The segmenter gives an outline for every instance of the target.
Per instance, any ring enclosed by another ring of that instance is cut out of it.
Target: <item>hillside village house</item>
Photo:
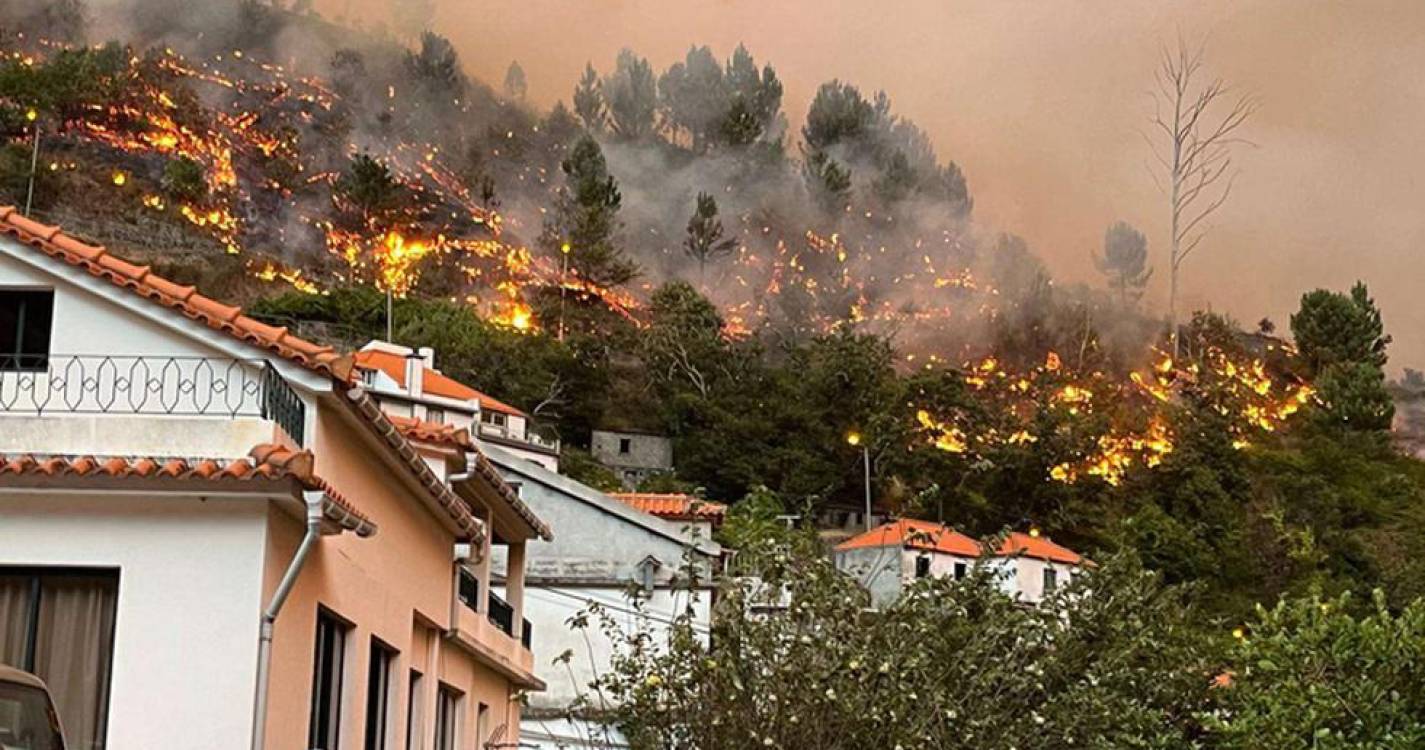
[[[965,577],[976,564],[992,565],[1000,585],[1005,592],[1027,603],[1039,603],[1058,586],[1068,582],[1087,561],[1078,554],[1035,533],[1011,532],[989,555],[985,554],[981,542],[942,524],[927,521],[904,519],[880,525],[848,540],[835,547],[834,557],[837,568],[856,578],[870,594],[875,605],[882,606],[894,601],[909,584],[922,577]]]
[[[643,480],[657,475],[671,473],[674,468],[672,441],[666,436],[635,431],[593,430],[591,437],[591,452],[595,460],[612,470],[626,489],[633,492]]]
[[[435,367],[435,352],[429,348],[413,349],[382,341],[371,341],[355,354],[355,366],[361,378],[387,413],[438,424],[447,424],[466,429],[482,444],[494,444],[554,471],[558,471],[559,441],[541,435],[523,411],[448,377]]]
[[[618,736],[606,727],[564,720],[566,709],[608,663],[614,647],[595,622],[585,632],[568,629],[567,620],[597,602],[629,632],[643,626],[657,631],[690,606],[697,630],[709,632],[716,574],[721,566],[723,549],[710,539],[709,531],[722,520],[722,505],[695,503],[685,496],[645,496],[620,500],[492,446],[487,454],[534,512],[560,530],[553,541],[531,541],[526,550],[525,609],[537,636],[533,646],[536,674],[548,685],[545,691],[530,695],[520,734],[527,747],[548,748],[586,747],[590,738],[607,737],[617,744]],[[638,597],[647,620],[635,617],[630,595]],[[575,654],[567,665],[553,663],[567,649]],[[689,568],[698,572],[699,580],[691,583],[684,575]],[[493,558],[497,571],[502,570],[499,550]]]
[[[71,748],[158,749],[514,747],[520,740],[520,692],[542,688],[523,626],[523,569],[527,543],[548,543],[550,532],[454,426],[429,432],[386,416],[349,360],[70,236],[0,207],[0,660],[37,673],[54,689]],[[489,597],[492,561],[499,557],[503,597]]]

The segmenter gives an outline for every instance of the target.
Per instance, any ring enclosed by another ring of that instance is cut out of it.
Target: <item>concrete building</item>
[[[947,577],[962,578],[978,565],[992,565],[999,583],[1006,593],[1028,603],[1038,603],[1058,586],[1066,583],[1088,562],[1076,553],[1044,537],[1018,532],[1011,533],[989,554],[981,542],[942,524],[926,521],[903,519],[882,525],[847,540],[835,548],[834,559],[838,569],[856,578],[870,593],[874,606],[884,606],[892,602],[915,580],[928,577]]]
[[[591,451],[595,460],[614,471],[627,490],[634,491],[643,480],[655,475],[669,473],[674,470],[672,442],[665,436],[633,431],[593,430],[591,440]]]
[[[542,688],[522,627],[525,544],[549,537],[548,528],[472,448],[445,434],[417,434],[386,417],[348,359],[61,232],[0,207],[0,661],[38,673],[52,687],[72,747],[94,750],[301,748],[438,748],[508,746],[520,741],[520,691]],[[468,597],[470,579],[487,585],[496,549],[502,562],[503,597]]]
[[[520,735],[527,746],[545,748],[579,747],[591,736],[599,736],[608,728],[562,719],[563,711],[587,688],[597,670],[607,669],[613,646],[594,625],[585,632],[567,628],[569,618],[597,602],[629,632],[641,627],[661,629],[688,606],[692,606],[699,629],[708,632],[714,588],[713,578],[720,564],[722,551],[695,523],[661,518],[497,448],[489,448],[488,456],[533,512],[559,530],[556,540],[531,543],[527,549],[526,612],[535,630],[534,650],[536,673],[546,684],[546,691],[530,696]],[[712,523],[718,512],[666,501],[666,512]],[[576,656],[567,666],[551,663],[568,649]],[[635,616],[629,593],[639,598],[646,617]],[[684,576],[688,565],[699,574],[695,587]],[[494,564],[499,571],[502,560],[497,552]]]
[[[388,414],[416,419],[423,422],[448,425],[469,430],[479,443],[494,444],[554,471],[558,471],[559,441],[542,435],[523,411],[448,377],[435,367],[435,352],[426,346],[417,350],[383,341],[371,341],[355,354],[355,366],[362,380]]]

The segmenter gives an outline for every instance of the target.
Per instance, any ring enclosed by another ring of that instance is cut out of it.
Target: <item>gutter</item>
[[[292,590],[309,555],[320,537],[326,493],[319,491],[303,491],[303,497],[306,507],[306,532],[261,617],[258,651],[257,673],[253,713],[252,750],[265,750],[265,730],[272,655],[271,651],[275,621]]]

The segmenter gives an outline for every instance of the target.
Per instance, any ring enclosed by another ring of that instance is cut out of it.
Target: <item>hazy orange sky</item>
[[[1391,369],[1425,365],[1425,217],[1418,175],[1425,174],[1425,83],[1425,2],[1286,0],[1179,2],[1136,0],[701,0],[446,0],[438,7],[434,29],[452,38],[471,72],[497,85],[512,58],[526,68],[532,101],[544,107],[567,97],[587,60],[604,72],[624,45],[649,58],[660,72],[694,44],[709,44],[721,58],[743,41],[760,61],[772,63],[786,86],[785,109],[795,130],[818,83],[837,77],[890,95],[895,109],[930,132],[942,157],[955,160],[966,172],[980,222],[1024,236],[1061,279],[1093,280],[1090,252],[1100,247],[1105,226],[1121,217],[1145,230],[1158,267],[1150,305],[1165,306],[1165,204],[1145,170],[1148,152],[1139,135],[1150,109],[1151,72],[1159,46],[1180,32],[1190,39],[1207,38],[1209,70],[1261,98],[1261,109],[1244,133],[1259,146],[1240,153],[1240,178],[1212,233],[1185,267],[1184,297],[1189,306],[1227,311],[1248,325],[1269,315],[1283,332],[1303,290],[1319,286],[1343,289],[1359,278],[1369,283],[1394,338]]]

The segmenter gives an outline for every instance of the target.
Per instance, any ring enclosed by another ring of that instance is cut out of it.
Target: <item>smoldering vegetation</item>
[[[516,63],[500,89],[466,75],[450,41],[426,30],[430,7],[416,2],[391,24],[353,28],[316,15],[307,3],[214,2],[195,5],[178,0],[21,0],[0,11],[0,24],[71,44],[122,43],[137,51],[168,47],[192,60],[246,59],[280,66],[331,103],[285,116],[256,102],[259,123],[294,130],[293,174],[278,194],[243,200],[245,249],[315,275],[354,280],[332,258],[320,228],[344,225],[353,231],[399,229],[408,235],[487,236],[490,228],[467,220],[468,208],[499,216],[502,242],[557,267],[566,232],[552,210],[572,192],[566,161],[579,138],[595,140],[618,192],[608,236],[612,257],[637,271],[624,285],[642,298],[667,280],[687,279],[717,304],[734,334],[802,340],[844,325],[892,335],[908,362],[965,361],[992,353],[1030,361],[1052,349],[1083,368],[1124,368],[1141,363],[1159,327],[1138,310],[1147,256],[1104,252],[1105,275],[1117,290],[1057,285],[1031,247],[1010,233],[975,221],[970,178],[881,92],[863,92],[853,82],[829,81],[820,87],[803,122],[791,123],[781,106],[783,90],[773,63],[742,47],[726,51],[697,46],[662,72],[630,49],[607,61],[591,61],[581,80],[569,82],[569,96],[546,112],[528,105]],[[368,155],[399,177],[392,206],[352,205],[349,195],[362,193],[356,160]],[[471,294],[472,273],[433,254],[413,291],[444,295]],[[254,106],[249,91],[238,85],[202,89],[199,100],[213,111]]]

